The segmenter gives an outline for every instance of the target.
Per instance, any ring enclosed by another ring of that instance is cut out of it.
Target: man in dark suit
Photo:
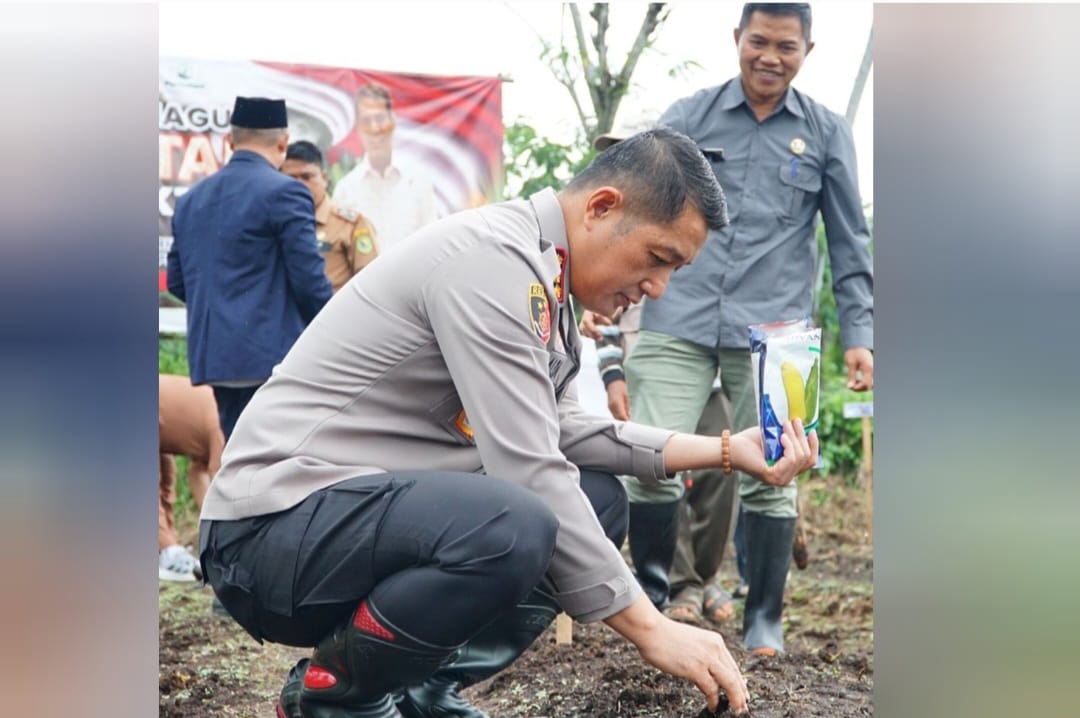
[[[223,433],[227,439],[248,401],[332,294],[317,246],[313,200],[305,185],[277,171],[285,159],[288,142],[286,105],[283,100],[237,97],[232,115],[229,142],[234,154],[222,169],[197,183],[177,201],[172,223],[174,240],[167,259],[168,290],[187,305],[188,360],[192,384],[212,384]]]

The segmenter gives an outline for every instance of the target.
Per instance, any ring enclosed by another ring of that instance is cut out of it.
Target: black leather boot
[[[680,500],[665,503],[629,503],[629,531],[630,553],[637,579],[652,603],[660,609],[667,605],[670,591],[669,574],[673,561],[677,541]]]
[[[767,654],[784,651],[782,620],[783,595],[792,556],[792,546],[796,522],[796,518],[775,518],[745,511],[743,516],[749,579],[749,592],[746,598],[743,627],[745,648]]]
[[[300,699],[303,688],[303,678],[310,663],[310,658],[303,658],[290,671],[280,695],[276,710],[277,718],[304,718],[300,706]]]
[[[473,706],[459,694],[460,690],[492,676],[507,667],[525,651],[555,618],[558,608],[554,598],[539,588],[534,590],[523,602],[495,620],[465,644],[455,659],[422,683],[399,692],[397,706],[403,718],[488,718],[487,714]]]
[[[408,636],[390,624],[365,600],[347,621],[338,626],[316,647],[310,660],[302,660],[291,670],[277,707],[279,718],[402,718],[391,695],[406,685],[423,681],[455,654],[460,647],[439,647],[430,645]]]

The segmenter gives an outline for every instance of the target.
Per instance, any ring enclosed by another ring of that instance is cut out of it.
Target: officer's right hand
[[[705,696],[710,710],[715,712],[719,703],[721,689],[725,693],[734,715],[744,714],[748,711],[749,693],[745,680],[719,633],[664,618],[666,622],[660,630],[656,640],[638,647],[643,659],[660,670],[692,681]]]
[[[579,330],[581,334],[598,342],[603,336],[599,328],[601,326],[609,326],[613,323],[609,318],[595,313],[589,310],[584,310],[579,326]]]
[[[719,633],[674,621],[661,614],[643,593],[635,603],[604,620],[609,626],[634,643],[643,659],[655,667],[669,674],[692,681],[706,697],[709,709],[715,713],[719,704],[721,691],[725,693],[733,713],[738,716],[748,711],[749,692],[745,681]]]

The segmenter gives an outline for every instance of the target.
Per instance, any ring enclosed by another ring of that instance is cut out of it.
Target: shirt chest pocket
[[[779,219],[783,222],[789,224],[801,223],[809,220],[818,207],[818,196],[821,190],[822,182],[820,170],[816,167],[793,157],[779,166],[779,183],[780,192],[778,206]]]

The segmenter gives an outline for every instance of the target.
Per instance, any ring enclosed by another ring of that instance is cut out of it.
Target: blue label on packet
[[[762,399],[762,431],[766,462],[770,466],[783,455],[783,448],[780,440],[783,430],[773,408],[768,394],[763,394]]]

